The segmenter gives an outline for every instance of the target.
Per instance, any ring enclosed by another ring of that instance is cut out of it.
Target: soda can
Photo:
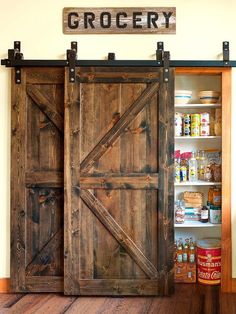
[[[200,123],[208,123],[209,125],[210,121],[210,114],[207,112],[203,112],[205,113],[201,113],[200,116]]]
[[[191,123],[199,124],[200,126],[200,114],[191,114]]]
[[[191,126],[191,136],[200,136],[200,127],[199,123],[192,123]]]
[[[183,135],[182,128],[183,127],[182,122],[182,114],[177,112],[175,114],[175,136],[181,136]]]

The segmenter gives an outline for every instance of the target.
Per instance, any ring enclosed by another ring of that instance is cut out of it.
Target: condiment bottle
[[[201,222],[203,223],[207,223],[209,219],[209,212],[207,207],[205,206],[203,206],[201,210]]]
[[[195,263],[195,250],[194,243],[192,239],[193,238],[190,238],[189,251],[189,255],[188,253],[189,257],[189,262],[191,263]]]
[[[200,156],[198,162],[198,179],[201,180],[205,180],[205,175],[207,164],[207,160],[204,149],[203,151],[200,152]]]
[[[184,247],[183,248],[183,262],[187,262],[188,260],[189,243],[189,239],[187,239],[189,238],[185,239]]]
[[[177,262],[182,263],[183,261],[183,250],[182,243],[182,239],[180,238],[178,242],[177,251]]]
[[[198,180],[198,167],[197,163],[196,154],[195,152],[192,152],[192,156],[189,160],[189,180],[190,182],[194,182]]]

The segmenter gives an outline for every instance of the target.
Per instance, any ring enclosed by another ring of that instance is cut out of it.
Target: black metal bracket
[[[6,61],[6,66],[14,66],[14,63],[18,61],[19,60],[23,60],[23,53],[21,53],[21,42],[19,41],[14,41],[14,49],[8,49],[8,58]],[[20,84],[21,82],[21,67],[19,66],[15,66],[15,82],[16,84]]]
[[[161,65],[161,60],[162,62],[164,55],[163,57],[164,51],[164,43],[162,42],[157,42],[156,58],[156,60],[160,62]]]
[[[115,60],[115,53],[108,53],[108,60]]]
[[[228,41],[224,41],[223,44],[223,61],[226,66],[228,66],[230,58],[229,55],[229,43]]]
[[[67,61],[69,68],[69,82],[74,83],[76,78],[76,74],[75,69],[76,65],[77,53],[77,42],[73,41],[72,43],[71,41],[71,49],[67,50]]]
[[[170,52],[168,51],[164,51],[163,56],[163,72],[164,70],[163,79],[165,83],[168,83],[169,81],[169,76],[170,60]]]

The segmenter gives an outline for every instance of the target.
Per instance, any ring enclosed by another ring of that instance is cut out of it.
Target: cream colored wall
[[[78,41],[79,49],[78,56],[82,59],[104,59],[108,52],[115,52],[117,59],[153,59],[157,41],[164,41],[166,50],[170,50],[172,59],[217,59],[221,57],[222,41],[226,40],[230,41],[231,59],[236,59],[235,17],[236,7],[236,2],[228,0],[197,0],[178,0],[174,1],[164,0],[160,1],[148,0],[135,0],[102,0],[87,1],[73,0],[68,1],[58,0],[45,0],[37,1],[23,0],[19,1],[13,0],[0,0],[1,7],[0,30],[0,58],[7,58],[7,49],[12,48],[14,40],[21,40],[25,59],[60,59],[65,57],[65,52],[70,46],[72,40]],[[145,6],[150,6],[175,6],[177,10],[177,35],[72,35],[62,35],[62,7],[124,6]],[[1,149],[0,162],[0,198],[1,202],[0,217],[0,277],[9,277],[9,263],[10,231],[9,205],[10,193],[9,189],[10,175],[9,165],[10,151],[10,70],[1,66],[0,71],[0,145]],[[232,216],[234,229],[236,229],[236,186],[233,184],[233,212]],[[236,137],[236,122],[233,126],[233,137]],[[236,71],[233,77],[233,84],[236,85]],[[234,231],[234,248],[236,243],[236,231]],[[236,248],[234,254],[234,265],[236,265]],[[236,177],[236,170],[234,166],[232,175]],[[233,96],[236,102],[236,92],[234,91]],[[234,267],[234,277],[236,277],[236,267]],[[234,108],[233,116],[236,116]]]

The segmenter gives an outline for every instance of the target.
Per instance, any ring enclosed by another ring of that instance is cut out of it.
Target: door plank
[[[119,173],[115,174],[111,174],[107,173],[109,174],[104,174],[100,176],[95,175],[87,176],[84,175],[80,177],[80,181],[79,184],[81,189],[139,189],[137,190],[146,189],[158,189],[158,173],[144,174],[136,173],[130,174],[125,174]]]
[[[63,187],[63,181],[64,181],[63,177],[63,173],[58,171],[29,171],[31,172],[26,172],[25,176],[26,184],[27,187]]]
[[[155,82],[150,84],[138,98],[127,110],[121,117],[118,121],[108,132],[93,149],[88,155],[81,163],[80,168],[81,172],[88,172],[93,166],[96,161],[110,148],[111,148],[114,143],[120,135],[128,126],[136,116],[147,104],[153,96],[157,91],[159,87],[159,83]]]
[[[80,196],[87,206],[109,231],[122,247],[124,247],[130,255],[135,261],[149,277],[149,278],[154,279],[158,277],[158,272],[154,265],[149,261],[132,240],[119,225],[114,219],[103,205],[91,192],[86,190],[82,190],[78,188],[80,191]]]
[[[61,133],[65,132],[64,131],[64,123],[63,119],[57,110],[55,104],[52,103],[52,100],[47,99],[47,98],[36,86],[32,85],[28,85],[27,88],[27,94],[31,97],[34,102],[39,108],[50,120]]]

